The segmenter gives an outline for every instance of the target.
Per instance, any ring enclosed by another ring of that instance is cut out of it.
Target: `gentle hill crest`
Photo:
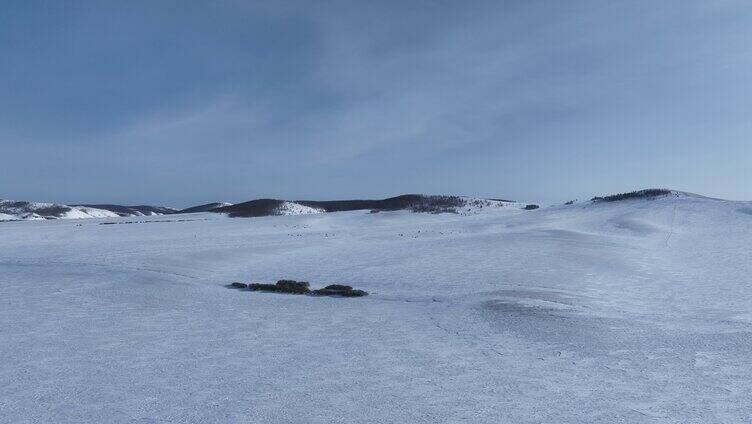
[[[406,194],[384,199],[369,199],[319,201],[303,200],[291,201],[276,199],[258,199],[229,206],[212,209],[211,212],[226,213],[232,217],[258,217],[263,216],[339,212],[359,210],[384,211],[409,210],[416,212],[443,213],[447,212],[458,213],[464,210],[479,209],[485,207],[498,207],[520,205],[514,202],[499,200],[483,199],[460,196]]]

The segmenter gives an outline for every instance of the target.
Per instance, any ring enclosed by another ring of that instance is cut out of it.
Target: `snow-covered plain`
[[[676,194],[655,199],[576,204],[525,211],[514,208],[484,208],[475,214],[420,214],[403,211],[372,214],[367,211],[240,219],[210,213],[148,217],[134,224],[99,225],[104,222],[126,222],[128,218],[15,222],[0,223],[0,423],[52,422],[375,423],[740,423],[752,421],[752,204]],[[359,299],[322,298],[231,290],[224,285],[232,281],[273,281],[284,278],[310,281],[314,287],[343,282],[372,293]]]

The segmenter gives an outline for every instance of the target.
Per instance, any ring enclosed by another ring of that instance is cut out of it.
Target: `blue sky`
[[[154,1],[112,2],[4,1],[0,11],[0,198],[68,203],[85,202],[150,203],[183,206],[218,200],[235,202],[260,197],[315,199],[382,197],[404,193],[462,194],[550,202],[647,187],[667,187],[732,199],[752,199],[752,2],[722,1],[582,1],[214,2]]]

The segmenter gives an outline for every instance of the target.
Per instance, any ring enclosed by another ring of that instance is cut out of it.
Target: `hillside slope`
[[[48,203],[6,200],[0,199],[0,221],[31,220],[56,219],[75,219],[96,218],[161,215],[175,213],[176,209],[143,205],[137,206],[109,205],[105,204],[99,205],[83,204],[79,205],[68,205]]]
[[[120,216],[146,216],[163,215],[176,213],[179,211],[173,208],[160,206],[141,205],[131,206],[127,206],[108,204],[86,204],[76,206],[89,207],[111,211]]]
[[[103,209],[85,206],[72,206],[49,203],[42,203],[22,201],[0,200],[0,221],[17,220],[67,219],[91,218],[114,217],[118,215],[110,211]]]
[[[195,206],[179,210],[175,213],[185,214],[183,213],[191,213],[208,212],[218,208],[223,207],[231,206],[231,203],[221,202],[212,202],[214,203],[209,203]]]

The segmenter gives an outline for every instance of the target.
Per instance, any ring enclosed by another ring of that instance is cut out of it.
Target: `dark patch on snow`
[[[380,200],[354,200],[332,201],[298,201],[296,202],[311,207],[323,209],[327,212],[333,212],[357,210],[377,210],[384,211],[407,210],[407,209],[420,212],[425,211],[433,211],[464,206],[465,202],[463,199],[457,196],[431,196],[415,194],[408,194]]]
[[[490,198],[486,200],[489,200],[503,202],[512,203],[516,202],[514,200],[510,200],[495,198]]]
[[[253,291],[269,291],[274,292],[278,291],[278,287],[274,284],[258,283],[250,283],[249,285],[248,283],[248,288]]]
[[[312,291],[311,294],[315,296],[330,296],[353,297],[362,297],[368,295],[368,293],[362,290],[353,289],[345,290],[334,290],[325,288]]]
[[[336,284],[332,284],[325,287],[325,289],[332,290],[334,290],[345,291],[354,289],[351,286],[347,285]]]
[[[293,280],[279,280],[276,284],[280,289],[280,291],[287,293],[306,293],[310,291],[309,284],[308,282],[300,282]]]
[[[248,284],[248,288],[253,291],[263,291],[294,294],[304,294],[310,292],[309,283],[307,282],[299,282],[292,280],[280,280],[275,284],[254,283]]]
[[[366,296],[368,293],[364,291],[360,290],[353,289],[353,287],[348,285],[333,284],[325,287],[325,288],[312,291],[311,295],[320,296],[331,296],[354,297],[359,297]]]
[[[539,205],[535,204],[528,204],[523,208],[526,210],[534,210],[539,208]]]
[[[33,213],[37,213],[35,214],[46,217],[61,217],[67,212],[71,211],[71,208],[64,206],[54,205],[54,206],[38,208],[33,210]]]
[[[369,294],[362,290],[353,289],[351,286],[336,284],[329,285],[324,288],[315,290],[311,290],[308,282],[301,282],[293,280],[279,280],[276,284],[260,283],[251,283],[246,286],[252,291],[261,291],[278,293],[301,294],[307,294],[315,296],[329,296],[352,297],[362,297]],[[245,288],[243,283],[232,283],[227,287],[238,288]]]
[[[594,202],[599,201],[611,202],[631,199],[638,199],[640,198],[649,199],[670,194],[672,191],[665,189],[645,189],[643,190],[634,191],[626,193],[622,193],[601,197],[594,197],[590,200]]]

